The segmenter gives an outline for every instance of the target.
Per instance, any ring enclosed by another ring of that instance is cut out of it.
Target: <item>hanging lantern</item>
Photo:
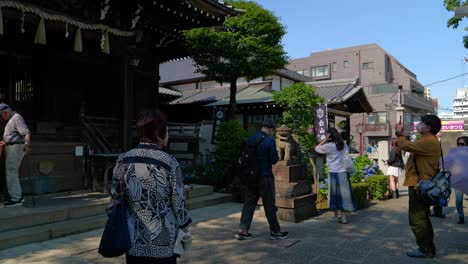
[[[106,54],[110,54],[110,48],[108,32],[104,32],[102,35],[101,44],[101,48],[102,52]]]
[[[46,45],[46,35],[44,19],[42,18],[41,18],[35,35],[34,44]]]
[[[0,35],[3,35],[4,31],[3,30],[3,20],[2,11],[0,7]]]
[[[79,28],[78,27],[75,33],[74,44],[74,48],[72,49],[76,52],[81,53],[83,51],[82,42],[81,29]]]

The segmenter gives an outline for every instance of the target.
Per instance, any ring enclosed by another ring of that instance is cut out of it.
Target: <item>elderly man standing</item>
[[[14,111],[6,104],[0,102],[0,110],[2,119],[6,120],[7,122],[3,136],[3,141],[0,141],[0,146],[5,147],[6,159],[5,163],[6,171],[6,177],[8,192],[11,199],[5,203],[5,207],[21,206],[23,202],[22,191],[19,179],[19,168],[24,155],[29,153],[30,133],[23,117]]]

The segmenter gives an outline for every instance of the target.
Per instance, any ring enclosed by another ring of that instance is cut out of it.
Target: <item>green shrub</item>
[[[358,209],[362,209],[367,207],[368,199],[368,193],[369,185],[366,183],[352,183],[351,185],[356,204],[357,208]]]
[[[223,175],[221,171],[217,166],[215,161],[210,161],[203,166],[204,167],[200,166],[195,168],[190,176],[184,177],[184,184],[195,184],[210,185],[214,186],[215,190],[219,190],[224,184],[223,183],[224,179]]]
[[[222,178],[215,181],[218,184],[214,187],[227,188],[232,182],[234,177],[238,175],[239,169],[238,160],[244,147],[245,140],[247,136],[247,132],[243,129],[237,120],[230,120],[221,124],[219,132],[216,138],[217,143],[216,150],[214,155],[215,161],[207,165],[209,170],[208,176],[217,177]]]
[[[319,183],[319,201],[327,200],[328,198],[328,190],[329,186],[328,185],[328,181],[324,181]]]
[[[369,195],[371,199],[384,199],[388,186],[388,180],[387,176],[383,175],[374,175],[374,176],[367,177],[365,181],[369,184]]]
[[[350,179],[352,183],[364,182],[366,178],[376,175],[383,175],[383,173],[376,162],[370,159],[369,159],[367,155],[363,155],[358,157],[354,159],[354,163],[356,170],[356,174],[352,175]]]

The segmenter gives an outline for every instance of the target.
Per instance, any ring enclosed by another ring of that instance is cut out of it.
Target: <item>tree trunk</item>
[[[230,81],[230,97],[229,106],[227,114],[227,120],[231,120],[235,118],[234,117],[236,107],[236,103],[237,85],[237,79],[235,80]]]
[[[314,190],[313,190],[318,196],[319,190],[319,181],[318,177],[317,168],[315,163],[315,159],[311,157],[309,157],[309,162],[312,168],[312,170],[314,181]]]

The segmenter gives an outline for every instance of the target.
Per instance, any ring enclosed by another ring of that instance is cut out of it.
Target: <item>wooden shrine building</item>
[[[132,126],[136,113],[143,109],[158,107],[163,97],[172,97],[171,91],[159,90],[159,63],[168,60],[188,55],[180,32],[191,28],[219,25],[228,17],[240,12],[214,0],[138,0],[133,1],[117,0],[25,0],[7,1],[1,0],[0,5],[0,99],[9,105],[24,117],[32,133],[31,154],[28,161],[24,162],[20,177],[23,185],[28,181],[37,192],[38,178],[48,186],[55,186],[42,191],[50,191],[79,188],[88,184],[85,162],[87,150],[86,146],[91,146],[95,153],[107,154],[120,152],[131,147],[133,132]],[[28,189],[28,183],[23,189]]]

